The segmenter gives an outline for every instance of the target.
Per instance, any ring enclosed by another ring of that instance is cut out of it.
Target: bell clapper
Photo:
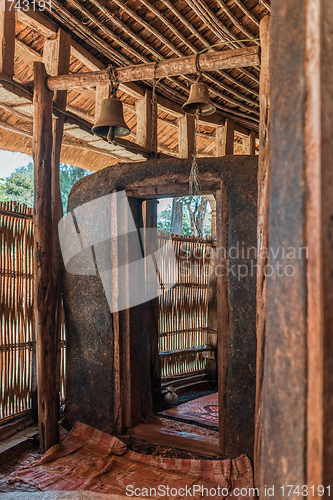
[[[110,126],[109,129],[107,136],[107,141],[110,143],[114,142],[115,135],[114,134],[114,127],[112,126]]]

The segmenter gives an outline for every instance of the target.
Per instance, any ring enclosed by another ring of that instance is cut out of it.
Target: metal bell
[[[101,106],[100,115],[97,121],[92,128],[92,132],[97,135],[112,141],[114,137],[121,137],[126,136],[130,134],[130,130],[127,125],[124,119],[123,110],[123,103],[119,100],[115,98],[111,97],[102,101]]]
[[[210,100],[208,87],[204,82],[198,81],[191,85],[189,98],[187,102],[182,106],[183,111],[188,114],[194,115],[198,114],[202,116],[210,115],[216,111],[215,107]]]

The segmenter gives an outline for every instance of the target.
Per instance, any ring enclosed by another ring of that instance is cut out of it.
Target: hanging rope
[[[192,197],[200,194],[200,186],[198,173],[197,152],[197,137],[199,132],[199,128],[200,108],[198,107],[195,117],[194,143],[194,151],[192,156],[193,158],[190,171],[189,178],[189,188],[190,196]]]
[[[194,140],[193,139],[194,147],[194,151],[192,156],[193,158],[190,171],[189,178],[189,188],[190,196],[192,197],[200,194],[200,186],[198,173],[197,152],[197,139],[199,131],[199,120],[201,112],[199,105],[196,111],[195,119]],[[196,53],[195,64],[197,72],[197,80],[198,82],[201,78],[200,57],[200,53]]]
[[[151,102],[152,110],[152,128],[151,141],[150,146],[151,152],[157,153],[157,151],[154,151],[155,147],[156,122],[156,115],[157,103],[156,90],[157,82],[156,77],[157,65],[157,61],[156,63],[155,61],[154,66],[153,85]]]
[[[117,68],[112,64],[109,64],[107,68],[109,78],[111,87],[110,92],[111,97],[116,97],[116,93],[119,87],[118,76]]]

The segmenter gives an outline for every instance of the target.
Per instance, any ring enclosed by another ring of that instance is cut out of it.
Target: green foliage
[[[9,176],[5,179],[0,179],[0,201],[16,201],[20,203],[25,203],[28,207],[32,207],[34,202],[34,167],[33,163],[29,163],[28,165],[18,168]],[[68,197],[71,189],[75,182],[84,176],[90,173],[86,170],[65,164],[60,164],[60,185],[61,197],[64,213],[67,212]]]

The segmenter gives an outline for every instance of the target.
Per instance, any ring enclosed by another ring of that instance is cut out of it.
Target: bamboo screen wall
[[[212,349],[207,346],[208,338],[208,286],[213,240],[173,235],[172,239],[178,264],[178,273],[177,284],[167,293],[159,297],[159,348],[161,361],[162,379],[163,380],[204,372],[206,360],[205,354]],[[159,242],[166,238],[170,239],[170,235],[159,235]]]
[[[33,380],[35,343],[33,331],[33,221],[32,209],[14,202],[0,203],[0,240],[1,244],[0,259],[1,286],[0,295],[0,376],[0,418],[1,422],[21,413],[30,410]],[[63,323],[59,348],[61,352],[61,392],[60,397],[64,399],[65,389],[65,331]]]

